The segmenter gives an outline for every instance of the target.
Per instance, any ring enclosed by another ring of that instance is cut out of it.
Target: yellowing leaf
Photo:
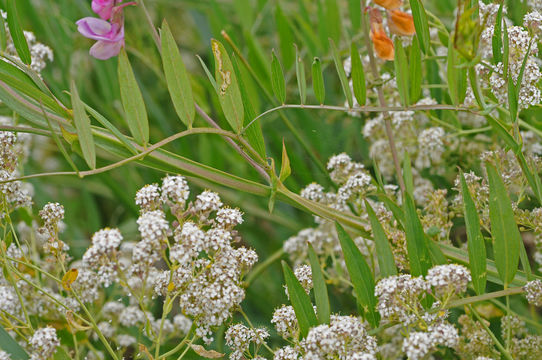
[[[78,275],[78,270],[74,268],[73,268],[68,271],[65,274],[62,279],[62,286],[66,291],[70,291],[71,289],[71,284],[77,279]]]
[[[192,344],[191,347],[194,352],[203,357],[211,359],[215,359],[220,358],[224,356],[224,354],[213,350],[206,350],[203,346],[199,345]]]

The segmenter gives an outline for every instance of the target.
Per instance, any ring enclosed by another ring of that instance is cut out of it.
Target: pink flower
[[[117,55],[118,55],[121,49],[124,45],[124,27],[122,22],[120,23],[115,22],[111,23],[101,19],[91,17],[87,17],[75,22],[78,26],[78,30],[83,36],[97,41],[90,49],[90,55],[101,60],[105,60]]]
[[[92,10],[102,18],[102,19],[107,20],[110,18],[113,10],[113,8],[116,2],[115,0],[92,0],[92,5],[91,3]]]

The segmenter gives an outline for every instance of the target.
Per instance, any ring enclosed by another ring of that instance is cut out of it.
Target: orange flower
[[[403,2],[403,0],[374,0],[375,3],[389,10],[394,9],[396,9],[402,6]]]
[[[415,28],[413,20],[413,16],[407,13],[403,12],[399,10],[392,10],[388,12],[388,25],[390,32],[397,35],[406,36],[411,36],[415,34]]]
[[[378,57],[384,60],[394,60],[394,46],[392,41],[387,35],[382,24],[382,17],[380,13],[377,9],[369,9],[371,29],[370,35],[371,41],[372,39],[374,49]]]

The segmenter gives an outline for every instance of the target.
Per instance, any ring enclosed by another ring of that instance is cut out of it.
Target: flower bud
[[[369,9],[371,30],[370,35],[371,41],[372,39],[374,49],[378,57],[384,60],[394,60],[394,46],[392,41],[387,35],[382,24],[382,17],[380,13],[377,9]]]

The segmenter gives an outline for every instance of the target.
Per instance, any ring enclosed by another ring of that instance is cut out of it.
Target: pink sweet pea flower
[[[91,6],[93,11],[100,16],[103,20],[107,20],[110,19],[116,0],[92,0],[92,2]]]
[[[87,17],[75,22],[78,26],[78,30],[83,36],[97,41],[90,49],[90,55],[101,60],[105,60],[117,55],[118,55],[121,49],[124,45],[124,27],[122,23],[113,22],[113,23],[100,19],[91,17]]]

